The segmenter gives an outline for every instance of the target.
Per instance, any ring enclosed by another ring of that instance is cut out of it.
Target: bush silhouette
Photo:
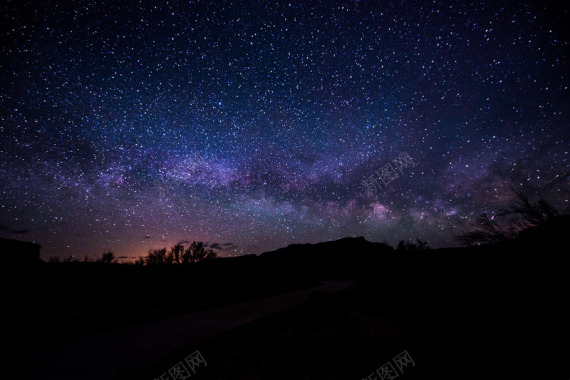
[[[416,242],[407,242],[407,243],[403,240],[399,241],[396,250],[402,252],[406,251],[409,252],[417,251],[422,250],[428,250],[430,249],[429,245],[427,241],[423,241],[417,237]]]
[[[141,266],[145,264],[146,260],[147,259],[143,256],[139,256],[134,262],[134,265],[141,265]]]

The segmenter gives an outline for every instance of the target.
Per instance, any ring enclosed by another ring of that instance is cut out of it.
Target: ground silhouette
[[[179,360],[180,355],[202,349],[210,364],[199,376],[213,378],[366,378],[376,369],[403,350],[409,350],[417,363],[417,367],[401,375],[409,378],[436,379],[504,378],[535,373],[543,376],[565,374],[563,366],[568,349],[560,345],[568,339],[568,247],[569,215],[553,215],[542,222],[521,230],[513,239],[475,246],[427,250],[413,249],[397,250],[387,244],[370,242],[360,236],[313,244],[296,244],[264,254],[206,260],[186,265],[131,265],[96,262],[67,262],[11,267],[6,271],[31,287],[21,287],[5,301],[5,325],[9,327],[5,342],[11,349],[0,369],[2,377],[21,376],[20,369],[26,366],[27,353],[56,346],[97,332],[119,330],[168,318],[264,298],[314,286],[323,280],[349,280],[355,284],[350,290],[336,294],[311,298],[305,305],[281,312],[214,338],[192,342],[144,368],[126,368],[118,376],[123,379],[159,376]],[[172,258],[178,252],[180,260],[182,249],[172,248]]]

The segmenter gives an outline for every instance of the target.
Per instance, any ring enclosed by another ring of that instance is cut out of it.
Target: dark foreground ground
[[[360,239],[346,239],[317,246],[296,246],[267,255],[218,261],[185,267],[72,266],[66,265],[21,268],[4,301],[4,344],[10,350],[2,359],[0,378],[39,379],[182,379],[185,372],[173,372],[186,357],[203,358],[192,362],[192,379],[380,379],[395,378],[374,371],[391,364],[401,379],[570,379],[570,366],[568,294],[569,284],[567,250],[556,241],[533,238],[490,247],[400,253]]]
[[[414,360],[397,373],[403,379],[564,379],[570,377],[569,320],[561,290],[551,287],[561,285],[554,281],[538,285],[530,278],[526,286],[505,282],[482,272],[476,286],[469,286],[457,277],[440,278],[440,283],[430,276],[400,273],[400,277],[388,274],[358,281],[349,290],[326,294],[315,294],[305,303],[174,351],[151,365],[124,369],[118,379],[159,378],[198,349],[208,365],[197,365],[193,379],[384,379],[374,371],[388,363],[395,365],[394,358],[404,351]],[[425,283],[429,279],[436,282],[431,285]]]
[[[355,299],[354,290],[339,294],[315,296],[310,302],[175,351],[154,364],[133,369],[124,369],[119,379],[159,378],[198,349],[208,365],[197,365],[193,379],[383,379],[374,371],[390,362],[395,366],[395,358],[405,350],[414,361],[401,369],[399,376],[409,379],[551,379],[568,377],[567,321],[561,318],[495,315],[438,315],[429,310],[407,317],[398,317],[385,310],[386,303],[378,299]]]

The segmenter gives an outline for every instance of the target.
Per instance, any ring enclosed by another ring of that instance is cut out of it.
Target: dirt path
[[[32,353],[25,361],[27,368],[22,369],[23,378],[39,379],[80,380],[106,380],[113,379],[119,369],[131,366],[136,367],[154,362],[162,356],[177,348],[191,345],[218,332],[231,329],[235,327],[298,305],[309,298],[315,292],[333,293],[350,288],[351,281],[327,281],[317,287],[271,297],[263,299],[180,316],[114,331],[104,332],[70,340],[60,345]]]

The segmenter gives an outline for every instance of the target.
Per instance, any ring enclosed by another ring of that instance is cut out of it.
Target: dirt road
[[[295,306],[303,302],[316,292],[332,293],[348,289],[351,283],[347,281],[327,281],[317,287],[275,296],[263,299],[170,318],[114,331],[110,331],[72,339],[62,344],[31,353],[29,357],[24,359],[26,366],[22,369],[21,378],[71,380],[106,380],[114,378],[119,369],[131,366],[135,367],[152,363],[164,355],[177,348],[189,346],[215,334]]]

